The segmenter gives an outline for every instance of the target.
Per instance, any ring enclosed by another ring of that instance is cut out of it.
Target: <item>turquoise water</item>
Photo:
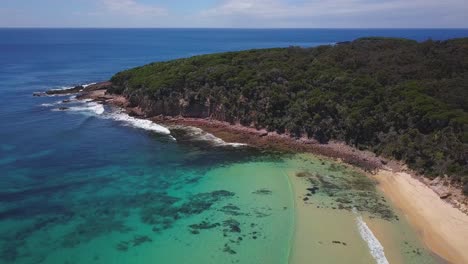
[[[289,240],[292,230],[293,209],[292,200],[285,175],[274,173],[274,167],[267,161],[238,162],[246,158],[234,158],[220,166],[190,166],[178,164],[159,166],[151,163],[151,153],[142,153],[132,165],[128,163],[124,166],[110,165],[63,175],[64,178],[81,179],[59,183],[51,182],[41,188],[45,193],[55,189],[54,194],[42,195],[39,189],[34,197],[26,198],[20,203],[33,204],[24,209],[17,216],[1,222],[2,246],[2,263],[232,263],[286,263],[289,251]],[[185,153],[195,162],[204,155],[199,149]],[[228,160],[229,150],[219,150],[217,154]],[[239,150],[246,156],[252,155],[247,151]],[[3,205],[2,211],[8,211],[7,206]]]
[[[327,30],[299,29],[284,30],[132,29],[0,29],[0,184],[0,263],[283,263],[287,262],[294,228],[294,209],[293,196],[278,156],[244,147],[232,147],[207,136],[176,129],[171,131],[171,136],[161,134],[153,127],[108,108],[90,103],[74,101],[68,104],[70,112],[55,111],[70,96],[33,98],[32,92],[108,80],[115,72],[151,62],[216,52],[256,48],[323,45],[368,36],[406,37],[418,40],[447,38],[468,36],[468,30],[399,30]]]

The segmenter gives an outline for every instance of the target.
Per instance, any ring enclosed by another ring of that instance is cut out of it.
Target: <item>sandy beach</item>
[[[155,122],[167,125],[186,125],[200,128],[228,142],[235,142],[244,143],[261,148],[271,148],[296,152],[308,152],[333,158],[358,167],[367,171],[377,171],[378,173],[370,175],[379,182],[380,189],[406,217],[408,221],[416,230],[427,247],[440,257],[452,263],[468,263],[468,224],[468,216],[461,211],[439,197],[435,192],[422,182],[407,173],[391,171],[383,168],[389,160],[378,157],[367,151],[358,150],[339,142],[333,142],[323,145],[310,140],[302,139],[294,139],[287,136],[256,129],[208,119],[157,116],[149,119]],[[344,223],[334,223],[332,219],[346,219],[341,216],[335,217],[336,211],[325,212],[323,209],[319,212],[324,216],[318,218],[316,210],[302,208],[303,206],[301,194],[296,191],[296,204],[297,214],[295,247],[291,254],[291,263],[305,263],[312,257],[310,248],[310,234],[316,234],[321,231],[313,226],[320,226],[319,219],[328,221],[328,224],[338,227],[342,227]],[[86,94],[81,98],[88,98],[125,108],[129,114],[146,118],[139,108],[128,108],[128,103],[124,97],[105,94],[104,90],[99,90]],[[293,189],[300,188],[294,176],[288,175],[292,180]],[[339,250],[349,250],[353,247],[345,247]],[[333,256],[330,251],[328,255],[324,250],[324,255]],[[340,256],[352,255],[343,252]],[[348,220],[355,216],[350,215]],[[375,230],[378,237],[379,231]],[[370,223],[371,229],[374,224]],[[333,261],[341,261],[337,259]]]
[[[436,193],[417,179],[413,178],[410,174],[402,172],[396,173],[386,170],[380,170],[374,177],[379,181],[379,187],[394,204],[403,212],[410,223],[419,233],[427,247],[440,256],[452,263],[468,263],[468,216],[444,201],[440,199]]]

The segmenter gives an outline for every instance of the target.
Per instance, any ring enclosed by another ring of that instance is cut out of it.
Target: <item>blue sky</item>
[[[468,0],[307,0],[200,0],[192,1],[170,0],[0,0],[0,27],[192,27],[279,28],[288,27],[337,28],[446,28],[468,28]]]

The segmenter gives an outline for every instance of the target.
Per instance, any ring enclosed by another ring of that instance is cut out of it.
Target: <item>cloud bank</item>
[[[468,1],[462,0],[332,0],[325,1],[315,0],[199,0],[195,3],[179,0],[73,0],[66,1],[48,0],[42,0],[40,4],[43,8],[37,8],[38,2],[34,0],[22,0],[14,1],[7,0],[0,2],[0,26],[8,27],[12,26],[89,27],[210,27],[273,28],[296,27],[331,28],[415,28],[468,27]]]

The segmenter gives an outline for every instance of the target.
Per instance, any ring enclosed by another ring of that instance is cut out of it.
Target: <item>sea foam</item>
[[[384,249],[384,248],[379,241],[372,232],[363,219],[362,216],[357,216],[356,220],[359,232],[362,238],[367,244],[370,250],[370,252],[373,257],[376,261],[377,264],[389,264],[389,263],[385,256]],[[353,209],[353,213],[357,213],[355,209]]]
[[[87,115],[91,115],[100,118],[106,119],[110,119],[121,122],[126,125],[129,126],[146,130],[155,132],[161,134],[170,135],[170,130],[165,127],[155,123],[149,120],[136,118],[132,117],[120,110],[116,110],[111,112],[106,112],[104,107],[102,104],[94,102],[92,99],[76,100],[76,96],[74,94],[69,98],[71,106],[63,110],[66,111],[75,112]],[[47,107],[56,107],[59,105],[63,104],[63,101],[58,101],[51,103],[45,103],[40,106]],[[82,85],[85,87],[95,84],[93,83]],[[54,111],[59,111],[59,108],[55,108]],[[171,139],[176,140],[175,138],[171,136]]]
[[[170,130],[149,120],[136,118],[132,117],[127,114],[120,111],[116,111],[105,115],[104,118],[111,119],[122,122],[126,125],[151,131],[161,134],[170,135]]]
[[[67,110],[70,111],[81,112],[87,114],[102,115],[105,111],[104,106],[101,104],[93,102],[88,102],[81,106],[77,106],[71,107]]]
[[[247,146],[247,144],[241,143],[230,143],[226,142],[220,138],[217,137],[212,134],[205,131],[199,128],[190,126],[177,126],[177,128],[182,129],[186,131],[188,131],[189,136],[191,136],[194,140],[211,142],[213,145],[218,146],[227,146],[236,147]]]

